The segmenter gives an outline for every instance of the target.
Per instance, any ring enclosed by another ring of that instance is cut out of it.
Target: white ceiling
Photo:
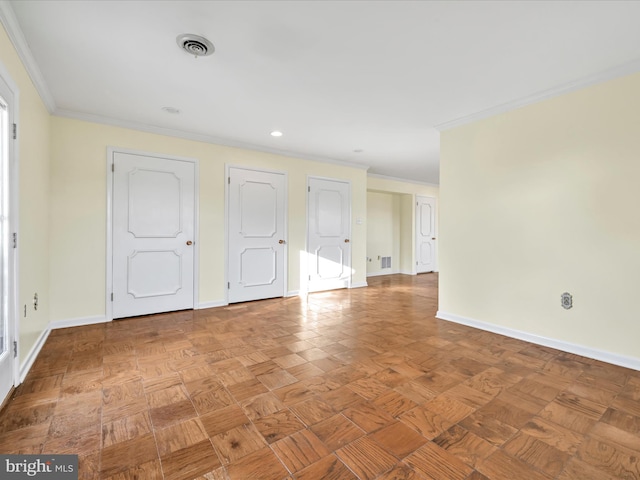
[[[460,119],[477,118],[582,85],[637,70],[640,63],[640,2],[592,1],[441,1],[54,1],[10,1],[19,28],[14,39],[23,34],[28,46],[23,54],[34,58],[33,79],[41,72],[40,90],[53,113],[147,129],[159,127],[172,134],[308,158],[368,165],[370,173],[439,184],[439,126]],[[196,59],[177,48],[176,37],[184,32],[204,35],[216,45],[215,55]],[[161,109],[167,105],[181,110],[180,115],[170,115]],[[269,136],[272,129],[285,132],[281,139]],[[5,1],[3,17],[12,16]]]

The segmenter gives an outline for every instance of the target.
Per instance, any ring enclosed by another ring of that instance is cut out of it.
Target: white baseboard
[[[640,371],[640,358],[630,357],[614,353],[542,336],[485,322],[469,318],[456,315],[449,312],[437,311],[436,318],[456,323],[507,336],[513,338],[590,358],[612,364]]]
[[[352,283],[350,287],[351,288],[360,288],[367,287],[368,285],[366,281],[364,282],[360,282]]]
[[[61,320],[54,321],[50,322],[49,327],[52,330],[56,329],[73,327],[89,325],[102,323],[106,323],[112,321],[103,316],[92,316],[90,317],[83,317],[71,319]]]
[[[401,273],[398,271],[392,271],[384,270],[386,271],[381,271],[369,273],[366,274],[367,278],[370,277],[380,276],[391,275]]]
[[[288,291],[284,296],[285,298],[290,297],[300,296],[300,290],[291,290],[293,291]]]
[[[48,337],[52,330],[56,329],[63,328],[103,323],[110,321],[105,316],[92,316],[73,319],[61,320],[50,322],[46,329],[42,331],[36,342],[25,359],[19,370],[19,382],[22,383],[30,370]]]
[[[215,301],[205,302],[200,302],[197,307],[197,309],[203,309],[220,307],[229,305],[228,304],[228,302],[224,300],[219,300]]]
[[[368,273],[366,278],[370,277],[381,276],[398,274],[405,275],[412,275],[414,276],[418,274],[414,271],[409,271],[399,270],[401,271],[383,272],[378,272]]]
[[[20,368],[19,373],[19,383],[22,383],[31,368],[50,333],[51,330],[48,326],[40,335],[35,343],[32,347]]]

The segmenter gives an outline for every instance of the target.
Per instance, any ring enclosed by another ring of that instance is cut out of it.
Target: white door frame
[[[352,182],[348,180],[315,175],[307,175],[305,198],[306,198],[305,213],[306,218],[305,241],[305,261],[301,263],[300,268],[301,272],[300,295],[309,295],[309,257],[309,206],[310,199],[309,192],[311,179],[325,180],[330,181],[344,183],[349,185],[349,190],[348,237],[351,242],[352,238]],[[352,289],[353,273],[353,242],[349,249],[349,267],[350,271],[347,288]]]
[[[106,237],[106,268],[105,313],[106,321],[113,321],[113,312],[111,296],[113,292],[113,186],[114,175],[112,168],[115,153],[119,153],[159,158],[193,163],[195,176],[194,189],[195,204],[194,209],[194,249],[193,308],[198,310],[199,288],[199,163],[198,159],[177,156],[109,146],[107,150],[106,166],[107,176],[107,200]]]
[[[3,187],[7,193],[7,204],[3,206],[0,215],[5,217],[4,243],[7,247],[6,251],[1,253],[4,257],[2,261],[6,262],[2,270],[4,288],[2,292],[4,313],[7,317],[8,332],[8,348],[12,364],[12,382],[14,387],[21,384],[19,358],[20,352],[19,329],[19,265],[18,261],[20,244],[19,231],[19,140],[10,141],[8,151],[8,160],[5,183]],[[12,95],[11,115],[9,122],[19,126],[19,90],[3,63],[0,61],[0,77],[9,89]],[[13,237],[15,233],[17,241],[13,246]],[[0,397],[0,406],[5,399]],[[15,356],[10,352],[15,351]]]
[[[283,270],[283,280],[284,284],[283,297],[287,297],[288,289],[288,256],[289,252],[288,247],[289,242],[288,229],[288,173],[284,171],[254,167],[236,164],[225,164],[224,188],[225,198],[224,225],[224,252],[225,256],[224,267],[224,285],[227,285],[224,289],[224,301],[225,305],[229,305],[229,208],[229,187],[230,169],[232,168],[266,173],[279,174],[284,176],[284,221],[285,239],[283,259],[284,263]]]

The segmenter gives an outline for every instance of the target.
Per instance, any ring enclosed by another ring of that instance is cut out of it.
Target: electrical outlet
[[[573,305],[573,301],[571,293],[565,292],[561,295],[561,306],[565,309],[571,309]]]

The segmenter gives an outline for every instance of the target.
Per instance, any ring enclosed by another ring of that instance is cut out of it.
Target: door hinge
[[[112,293],[111,292],[110,297],[110,298],[113,303],[114,298],[114,294]]]
[[[115,170],[115,166],[113,162],[111,166],[111,171],[114,172]]]
[[[228,178],[228,184],[232,183],[230,181],[230,175]]]
[[[311,279],[311,275],[309,275],[308,278],[309,282]]]
[[[420,264],[418,263],[420,262],[416,261],[416,265]]]
[[[230,289],[230,282],[228,282],[228,289]]]
[[[312,191],[311,190],[310,186],[308,186],[308,192]]]
[[[17,124],[15,123],[13,123],[13,138],[14,140],[17,139]]]
[[[17,341],[15,340],[13,341],[14,353],[14,358],[16,358],[18,354],[17,350],[18,348]]]
[[[17,234],[15,231],[12,235],[13,249],[17,248]]]

